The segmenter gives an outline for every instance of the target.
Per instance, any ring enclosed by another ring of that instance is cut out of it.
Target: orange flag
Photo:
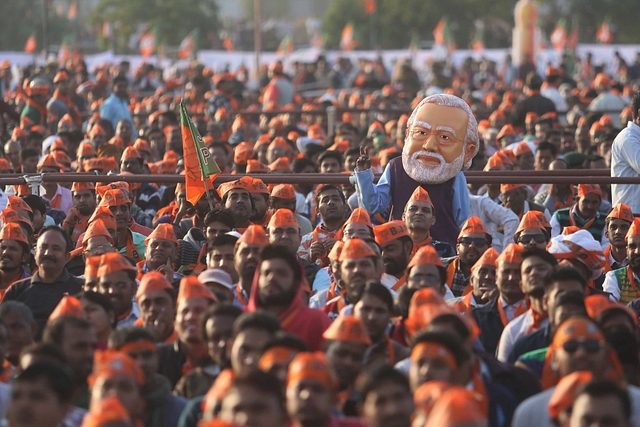
[[[32,35],[27,39],[24,50],[27,53],[31,53],[35,52],[37,46],[37,42],[35,37],[36,36]]]

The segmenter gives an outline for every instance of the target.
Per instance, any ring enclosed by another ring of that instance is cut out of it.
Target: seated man
[[[593,238],[604,247],[608,244],[608,240],[604,232],[605,226],[605,220],[604,215],[599,212],[603,197],[599,184],[580,184],[578,187],[578,198],[576,203],[572,207],[556,210],[550,221],[552,228],[551,238],[561,234],[566,227],[573,226],[589,231]]]
[[[414,244],[411,255],[415,254],[419,248],[427,244],[431,244],[436,250],[441,258],[456,256],[453,248],[449,243],[433,240],[430,236],[429,230],[436,221],[436,212],[428,193],[424,188],[418,186],[411,196],[404,209],[402,218],[406,225],[410,236]]]

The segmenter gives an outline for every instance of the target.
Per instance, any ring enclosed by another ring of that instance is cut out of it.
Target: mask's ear
[[[464,164],[466,168],[467,163],[470,167],[471,161],[476,154],[476,151],[478,147],[478,143],[473,141],[468,141],[465,146],[464,149]]]

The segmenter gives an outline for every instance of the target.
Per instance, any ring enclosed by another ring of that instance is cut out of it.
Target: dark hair
[[[39,234],[39,240],[46,232],[51,231],[58,233],[62,236],[65,242],[65,253],[67,254],[73,249],[73,244],[69,235],[60,227],[56,225],[50,225],[42,228]]]
[[[63,316],[54,319],[45,326],[43,333],[42,342],[61,346],[62,344],[65,327],[70,326],[85,330],[91,329],[93,325],[86,320],[81,318],[67,316]]]
[[[561,306],[575,306],[581,309],[581,313],[575,315],[580,315],[587,316],[587,313],[584,301],[584,294],[577,291],[560,291],[557,295],[554,309]]]
[[[325,147],[318,144],[312,143],[308,143],[305,147],[303,151],[304,153],[304,157],[310,160],[317,154],[324,152],[326,149]]]
[[[542,151],[547,150],[551,152],[551,153],[554,157],[557,155],[558,151],[557,147],[553,144],[547,141],[543,141],[538,144],[537,151]]]
[[[225,143],[220,141],[213,141],[215,142],[211,142],[208,146],[208,148],[212,149],[215,148],[222,148],[228,156],[229,152],[228,149]]]
[[[111,299],[107,295],[100,293],[92,291],[82,291],[74,296],[78,299],[85,299],[92,303],[96,304],[102,307],[106,313],[110,312],[113,314],[112,323],[112,328],[116,328],[118,322],[115,313]]]
[[[39,157],[39,155],[38,151],[32,149],[26,148],[25,148],[21,150],[20,155],[20,161],[23,162],[27,159],[33,157]]]
[[[317,206],[319,203],[319,199],[322,193],[329,190],[334,190],[338,192],[343,203],[346,203],[346,199],[341,189],[335,185],[331,184],[325,184],[317,190],[315,197],[315,201]]]
[[[282,347],[289,348],[295,350],[299,352],[305,352],[309,351],[308,346],[296,335],[290,334],[283,331],[277,331],[269,341],[268,341],[263,350],[263,354],[267,350],[271,348],[278,347]]]
[[[530,72],[526,77],[526,85],[529,89],[534,90],[540,90],[541,86],[543,82],[541,77],[536,74],[535,72]]]
[[[318,164],[321,165],[325,159],[335,159],[341,167],[343,163],[343,159],[341,153],[338,151],[331,150],[327,150],[320,155],[318,159]]]
[[[25,304],[21,302],[8,300],[4,301],[0,305],[0,319],[6,315],[11,313],[15,313],[19,314],[22,318],[30,324],[34,322],[34,318],[33,313],[29,307]]]
[[[620,362],[628,373],[628,367],[640,368],[640,359],[638,350],[638,344],[635,338],[634,332],[626,329],[619,328],[605,333],[605,338],[607,342],[616,353]]]
[[[204,218],[204,222],[205,226],[207,226],[214,222],[219,222],[224,224],[232,229],[235,228],[235,220],[232,212],[227,209],[219,208],[220,209],[215,209],[207,213]]]
[[[631,402],[628,392],[620,386],[613,382],[605,380],[596,379],[582,386],[576,393],[574,397],[574,402],[583,394],[593,398],[606,397],[613,397],[618,400],[622,407],[625,421],[629,421],[631,417],[631,413],[632,409]]]
[[[231,303],[219,303],[209,307],[208,311],[203,315],[200,321],[200,334],[201,338],[205,341],[207,340],[206,323],[211,319],[216,316],[225,316],[232,317],[234,321],[240,317],[243,313],[242,309],[236,306]]]
[[[157,338],[155,334],[148,329],[141,327],[126,327],[122,328],[119,328],[111,332],[108,341],[108,346],[109,348],[118,350],[126,344],[131,342],[140,341],[146,341],[157,342]]]
[[[631,104],[630,104],[632,112],[632,116],[633,120],[637,120],[638,118],[638,110],[640,110],[640,91],[636,91],[633,95],[631,99]]]
[[[261,256],[262,262],[272,259],[282,259],[287,263],[292,270],[294,277],[294,284],[300,283],[302,279],[302,270],[297,255],[285,247],[280,245],[266,245],[262,251]]]
[[[406,319],[408,316],[408,311],[411,300],[413,296],[419,289],[411,288],[407,286],[402,286],[397,294],[395,302],[394,310],[396,314],[400,316],[402,319]]]
[[[246,374],[237,376],[232,381],[229,390],[233,389],[233,388],[245,386],[253,388],[262,393],[271,397],[274,397],[278,402],[278,407],[285,413],[284,398],[284,391],[281,383],[275,375],[258,370]]]
[[[460,366],[467,361],[471,357],[468,351],[464,348],[463,343],[459,336],[449,332],[437,331],[423,331],[414,336],[411,348],[413,349],[416,345],[422,342],[434,342],[444,346],[452,353],[458,366]]]
[[[293,173],[300,173],[306,168],[310,166],[312,166],[317,172],[317,167],[315,163],[311,160],[309,158],[303,157],[302,158],[298,158],[293,161],[291,166],[292,168]]]
[[[12,381],[16,384],[34,382],[40,380],[44,380],[57,397],[60,404],[68,404],[72,402],[74,385],[73,374],[66,368],[58,364],[47,362],[36,362],[17,375]]]
[[[336,135],[341,135],[345,133],[352,133],[356,135],[358,134],[358,130],[355,126],[350,123],[341,123],[336,130]]]
[[[371,280],[366,283],[361,293],[360,300],[364,294],[369,294],[374,296],[381,300],[387,307],[390,313],[394,312],[393,311],[393,298],[388,288],[381,284],[380,282]]]
[[[124,82],[128,84],[129,82],[126,76],[125,76],[121,74],[114,78],[112,82],[112,86],[114,86],[119,83]]]
[[[65,366],[67,365],[67,361],[66,357],[59,346],[53,344],[45,343],[39,342],[41,343],[35,343],[29,346],[24,348],[21,352],[19,358],[20,359],[26,355],[31,355],[35,358],[41,357],[40,358],[52,360],[56,363]]]
[[[526,247],[522,253],[521,258],[522,261],[531,257],[537,257],[546,263],[552,265],[550,266],[555,267],[558,263],[556,258],[546,250],[541,248],[535,247]],[[543,230],[545,233],[546,235],[546,230]]]
[[[572,267],[563,265],[557,265],[545,276],[544,281],[544,289],[546,294],[553,287],[554,283],[558,282],[563,281],[575,280],[579,282],[584,290],[587,286],[587,281],[583,275],[576,269]]]
[[[442,330],[437,328],[439,326],[446,327],[450,329],[454,332],[465,342],[471,335],[471,331],[468,326],[458,315],[454,314],[442,314],[434,318],[429,324],[427,328],[428,331],[435,331]]]
[[[209,246],[208,251],[211,252],[215,248],[223,246],[234,246],[238,240],[238,238],[232,235],[226,234],[222,234],[213,239],[213,240]]]
[[[242,332],[248,329],[257,329],[262,330],[272,335],[281,330],[282,329],[278,318],[266,311],[262,310],[258,310],[250,313],[244,313],[238,317],[234,323],[233,332],[233,338],[237,337]]]
[[[360,148],[358,147],[351,147],[345,151],[344,156],[345,159],[350,156],[355,155],[359,156],[360,154]]]
[[[36,195],[23,195],[21,197],[27,205],[28,205],[34,210],[40,211],[42,215],[46,215],[46,204],[42,198]]]
[[[392,366],[385,362],[380,362],[364,370],[364,371],[359,377],[356,383],[356,388],[359,397],[362,403],[366,399],[368,394],[390,383],[401,386],[410,397],[412,394],[411,388],[407,377]]]

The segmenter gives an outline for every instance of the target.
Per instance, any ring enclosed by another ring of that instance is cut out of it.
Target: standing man
[[[127,78],[123,76],[117,76],[112,83],[112,93],[104,102],[100,108],[100,117],[110,121],[114,129],[116,128],[119,121],[124,119],[130,122],[132,127],[132,134],[136,135],[135,125],[129,110],[129,98],[128,89],[129,83]]]
[[[640,176],[640,90],[633,95],[631,102],[632,121],[629,121],[626,126],[616,137],[611,148],[611,175],[615,177],[636,177]],[[634,214],[640,214],[640,186],[632,184],[612,184],[612,204],[623,203],[629,206]]]

